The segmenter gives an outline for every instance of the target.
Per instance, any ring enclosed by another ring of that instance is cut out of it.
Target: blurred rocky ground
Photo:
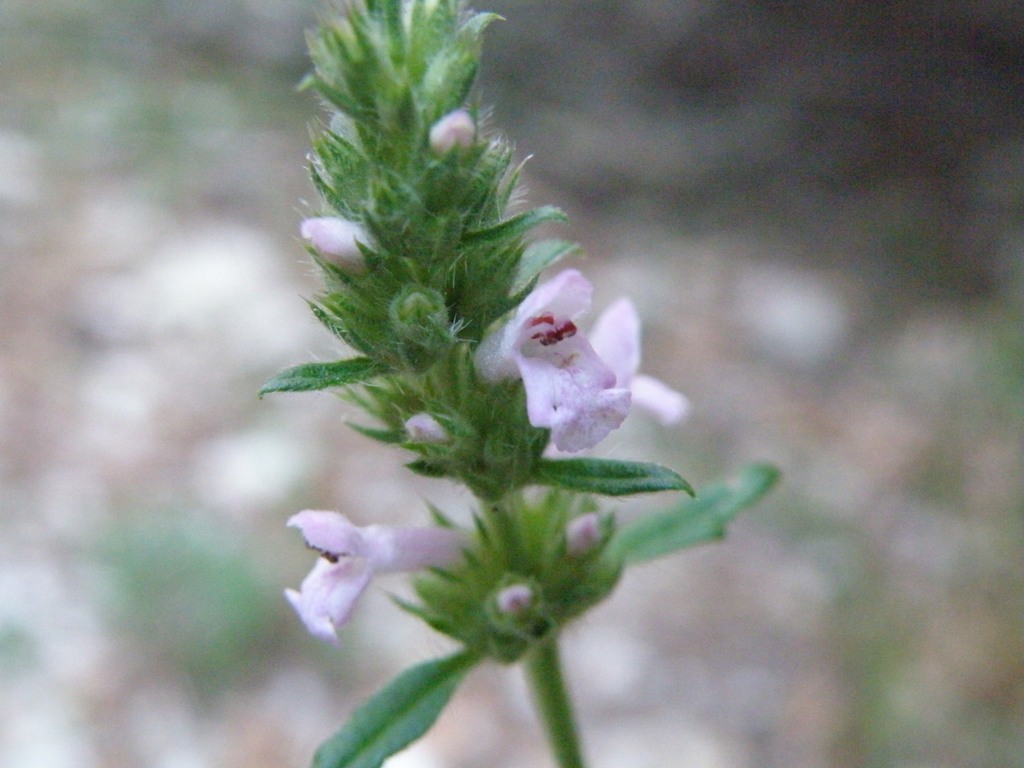
[[[630,572],[613,598],[568,634],[568,666],[594,768],[1024,767],[1024,266],[1024,7],[1015,2],[504,1],[489,6],[507,18],[489,32],[480,96],[525,157],[529,202],[558,204],[570,214],[601,304],[627,292],[639,303],[646,325],[645,369],[688,393],[695,407],[688,424],[668,432],[636,415],[600,449],[608,456],[660,459],[700,485],[751,459],[773,460],[786,471],[785,484],[718,544]],[[351,412],[328,394],[255,399],[260,383],[285,365],[340,354],[307,314],[302,298],[316,289],[295,230],[315,201],[304,171],[310,123],[322,116],[314,99],[293,87],[307,68],[302,34],[316,19],[316,5],[272,0],[7,1],[0,10],[0,765],[22,768],[301,766],[354,705],[405,664],[441,653],[447,645],[389,604],[401,581],[384,582],[361,606],[337,653],[303,634],[279,593],[303,578],[310,556],[282,522],[299,507],[336,508],[363,522],[423,520],[426,500],[464,516],[471,500],[448,485],[409,478],[399,455],[370,444],[344,425]],[[492,667],[475,672],[427,741],[388,763],[396,768],[535,768],[548,764],[517,673]],[[626,518],[660,503],[640,498],[620,505]]]

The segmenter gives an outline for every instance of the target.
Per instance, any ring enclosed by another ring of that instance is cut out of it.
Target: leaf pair
[[[655,464],[592,458],[554,460],[540,459],[537,463],[533,480],[539,484],[559,487],[569,490],[613,496],[620,496],[638,493],[678,490],[694,496],[693,488],[683,478],[671,470]],[[286,370],[267,381],[259,391],[260,396],[275,392],[313,391],[361,383],[385,372],[381,366],[369,358],[360,357],[335,362],[303,364]]]
[[[676,490],[695,495],[691,485],[674,471],[655,464],[591,458],[556,460],[540,459],[537,463],[533,479],[536,483],[581,492],[613,496],[621,496],[641,493]],[[381,366],[369,358],[353,358],[337,362],[304,364],[286,370],[267,381],[259,391],[260,396],[275,392],[313,391],[355,384],[368,380],[384,372]],[[412,468],[424,474],[431,474],[424,469],[430,467],[420,462]]]

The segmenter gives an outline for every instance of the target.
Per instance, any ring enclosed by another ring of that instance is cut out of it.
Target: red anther
[[[333,564],[338,563],[341,556],[330,551],[313,546],[307,543],[307,548],[308,548],[318,553],[318,555]]]
[[[544,331],[533,334],[531,338],[539,341],[542,346],[549,346],[557,343],[576,334],[578,329],[573,322],[567,320],[560,326]],[[531,325],[535,324],[531,322]]]
[[[528,326],[533,327],[543,324],[554,325],[555,320],[553,314],[549,313],[546,313],[535,317],[530,320]]]

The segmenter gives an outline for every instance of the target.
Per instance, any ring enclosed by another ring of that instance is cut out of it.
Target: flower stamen
[[[307,548],[317,553],[322,558],[330,563],[335,564],[339,562],[341,555],[335,553],[328,550],[317,547],[307,543]]]
[[[530,319],[528,326],[532,328],[543,325],[553,326],[533,334],[529,337],[537,341],[543,346],[550,346],[576,335],[578,328],[571,320],[566,320],[561,325],[556,325],[554,316],[550,313],[546,313]]]

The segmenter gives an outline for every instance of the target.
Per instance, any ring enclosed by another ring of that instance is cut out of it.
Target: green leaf
[[[400,444],[408,439],[406,433],[401,430],[394,430],[374,428],[352,423],[349,423],[348,426],[367,437],[389,444]]]
[[[368,184],[369,162],[360,150],[350,141],[342,135],[328,131],[315,140],[314,148],[319,157],[323,172],[330,180],[329,189],[344,206],[339,208],[340,212],[352,218],[364,201]],[[321,173],[320,181],[326,186],[326,181]],[[318,169],[314,166],[314,174],[319,173]],[[317,183],[316,174],[313,183]],[[319,184],[317,188],[323,191]]]
[[[313,761],[313,768],[379,768],[387,758],[403,749],[422,735],[436,720],[464,675],[477,660],[475,655],[464,651],[451,656],[426,662],[406,670],[359,708],[344,727],[319,747]]]
[[[335,316],[313,301],[307,303],[316,318],[339,339],[349,344],[353,344],[351,335],[342,323],[337,320]]]
[[[540,223],[551,221],[567,222],[567,216],[559,209],[553,206],[544,206],[519,214],[490,227],[465,233],[463,237],[463,244],[490,243],[518,238]]]
[[[732,479],[703,489],[696,499],[684,500],[668,510],[648,516],[620,529],[609,543],[611,551],[627,563],[644,562],[697,544],[722,538],[725,534],[727,524],[741,511],[757,502],[776,484],[782,474],[772,465],[758,463],[746,466]]]
[[[492,12],[481,12],[474,14],[463,23],[460,28],[460,33],[466,35],[474,37],[481,35],[486,28],[492,23],[496,21],[504,21],[504,17]]]
[[[383,368],[376,362],[368,358],[360,357],[328,363],[314,363],[301,365],[286,370],[269,379],[259,391],[259,396],[275,392],[287,392],[314,391],[360,383],[383,373]]]
[[[674,471],[656,464],[591,458],[556,460],[542,459],[537,463],[533,480],[539,484],[555,486],[571,490],[615,496],[671,490],[678,490],[693,495],[693,488]]]
[[[522,256],[512,289],[513,293],[517,293],[525,289],[541,272],[566,256],[579,250],[579,246],[575,243],[554,239],[535,242],[528,246]]]
[[[426,460],[421,459],[405,464],[407,468],[416,473],[429,478],[441,478],[446,477],[448,473],[446,469]]]

